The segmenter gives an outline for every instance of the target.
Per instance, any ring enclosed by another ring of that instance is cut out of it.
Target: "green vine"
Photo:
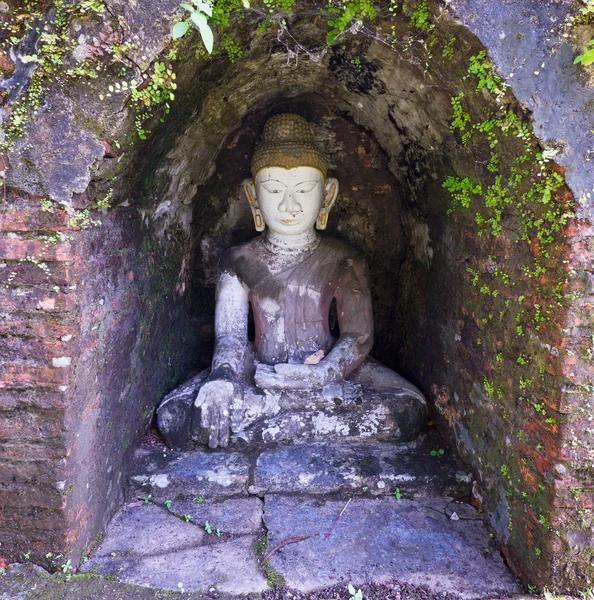
[[[76,76],[76,71],[63,69],[64,55],[75,48],[76,43],[69,35],[69,26],[74,18],[83,18],[89,14],[103,15],[105,8],[95,0],[82,2],[72,6],[63,0],[56,0],[53,16],[45,22],[41,29],[35,23],[44,17],[38,10],[31,10],[28,20],[14,19],[0,24],[0,29],[6,37],[3,47],[7,53],[26,33],[39,33],[35,53],[20,56],[21,63],[32,66],[33,72],[28,86],[13,104],[10,114],[4,126],[5,138],[0,144],[0,150],[5,151],[12,148],[14,140],[22,136],[26,125],[30,119],[38,114],[49,82],[66,81]]]
[[[494,70],[484,51],[470,58],[465,78],[475,85],[475,93],[487,91],[492,101],[485,107],[482,119],[472,118],[466,107],[466,90],[451,98],[452,110],[451,131],[459,136],[460,145],[475,156],[488,156],[474,172],[465,176],[449,175],[441,184],[450,193],[452,201],[448,213],[456,218],[465,218],[474,225],[471,233],[478,243],[486,238],[492,240],[486,247],[509,250],[477,258],[477,262],[466,268],[469,280],[477,296],[473,311],[481,328],[481,336],[476,342],[488,358],[488,372],[483,379],[484,397],[491,402],[496,398],[504,420],[509,413],[509,402],[524,403],[547,427],[555,427],[559,417],[549,396],[548,372],[543,347],[552,348],[555,342],[545,343],[546,337],[554,328],[554,317],[566,302],[567,273],[559,265],[558,254],[564,243],[564,228],[574,215],[561,193],[566,182],[551,161],[558,151],[553,148],[541,148],[525,119],[505,102],[506,86]],[[517,462],[499,467],[507,482],[506,495],[519,512],[525,504],[540,516],[538,522],[545,529],[550,529],[546,512],[548,505],[541,492],[547,491],[546,481],[541,481],[537,495],[526,492]],[[514,361],[505,357],[501,350],[503,342],[507,349],[516,352]],[[522,265],[510,260],[510,252],[522,260]],[[511,535],[522,535],[511,526],[511,516],[509,522]],[[526,443],[525,431],[521,430],[517,437]],[[535,453],[543,449],[536,444]]]
[[[329,13],[337,16],[328,20],[328,26],[332,29],[327,33],[326,40],[329,45],[335,41],[339,34],[354,22],[362,23],[366,19],[373,21],[377,15],[372,0],[330,0],[327,9]]]

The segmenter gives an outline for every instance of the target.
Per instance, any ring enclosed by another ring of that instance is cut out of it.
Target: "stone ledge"
[[[291,594],[305,594],[333,586],[350,583],[356,586],[399,584],[421,586],[431,592],[461,599],[507,597],[520,591],[518,582],[505,566],[479,515],[473,507],[444,498],[419,497],[416,501],[392,498],[355,498],[351,500],[269,494],[264,500],[241,498],[218,503],[205,501],[196,507],[202,520],[208,511],[214,520],[209,534],[203,523],[188,522],[153,504],[136,502],[123,507],[109,525],[105,539],[80,571],[116,577],[119,582],[178,591],[180,583],[185,590],[221,594],[259,594],[266,590],[267,582],[285,585]],[[262,566],[255,549],[264,545],[270,553],[269,564]],[[214,526],[227,524],[219,537]],[[281,589],[274,597],[288,597]]]
[[[446,495],[457,497],[468,497],[473,479],[450,452],[431,457],[431,451],[438,451],[444,443],[436,436],[426,436],[413,443],[405,444],[391,444],[378,442],[333,444],[326,442],[290,446],[262,452],[256,462],[253,482],[248,489],[250,493],[260,495],[267,493],[295,493],[316,495],[341,492],[362,493],[367,491],[373,495],[384,495],[393,493],[396,487],[407,494]]]
[[[250,464],[246,456],[236,452],[218,452],[196,451],[184,453],[172,452],[164,446],[154,446],[149,448],[142,447],[136,451],[130,479],[129,499],[137,499],[150,494],[154,500],[163,501],[167,499],[185,498],[190,500],[194,497],[201,496],[205,498],[243,496],[247,495],[247,486]]]
[[[191,500],[200,495],[207,499],[275,493],[320,495],[345,492],[358,494],[391,495],[397,486],[410,497],[421,494],[431,496],[469,497],[473,478],[468,471],[448,449],[442,454],[430,455],[445,448],[443,440],[436,433],[432,432],[414,442],[398,444],[382,442],[322,442],[298,444],[262,449],[258,452],[208,451],[174,452],[163,445],[141,446],[136,452],[130,478],[129,500],[137,500],[150,494],[153,500],[162,502],[167,499]]]

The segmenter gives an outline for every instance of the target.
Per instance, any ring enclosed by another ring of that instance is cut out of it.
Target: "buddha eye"
[[[317,181],[307,181],[309,182],[304,182],[298,185],[298,186],[295,191],[299,194],[305,194],[310,192],[314,190],[317,185]]]
[[[278,189],[274,184],[265,185],[267,184],[262,184],[262,187],[269,193],[273,194],[277,194],[282,193],[282,190]]]

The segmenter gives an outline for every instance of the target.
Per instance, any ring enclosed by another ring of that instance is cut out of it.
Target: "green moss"
[[[434,29],[434,25],[430,22],[428,5],[426,0],[421,0],[416,6],[410,18],[410,22],[411,26],[425,32],[430,32]]]
[[[253,547],[254,552],[259,556],[263,556],[267,549],[267,536],[265,535],[260,538],[259,539]]]
[[[266,578],[267,583],[269,587],[273,588],[278,587],[284,587],[286,583],[284,576],[278,571],[271,567],[268,561],[266,561],[261,564],[261,568]]]

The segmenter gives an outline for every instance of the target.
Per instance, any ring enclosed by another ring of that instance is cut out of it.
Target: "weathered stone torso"
[[[373,335],[373,321],[370,296],[364,259],[355,249],[341,241],[331,238],[322,238],[315,247],[301,252],[282,253],[262,236],[243,245],[229,249],[221,259],[220,271],[234,273],[247,288],[255,324],[255,352],[259,361],[269,364],[289,362],[302,363],[305,357],[321,349],[327,354],[336,341],[330,333],[328,317],[332,300],[336,299],[340,332],[358,335]]]

